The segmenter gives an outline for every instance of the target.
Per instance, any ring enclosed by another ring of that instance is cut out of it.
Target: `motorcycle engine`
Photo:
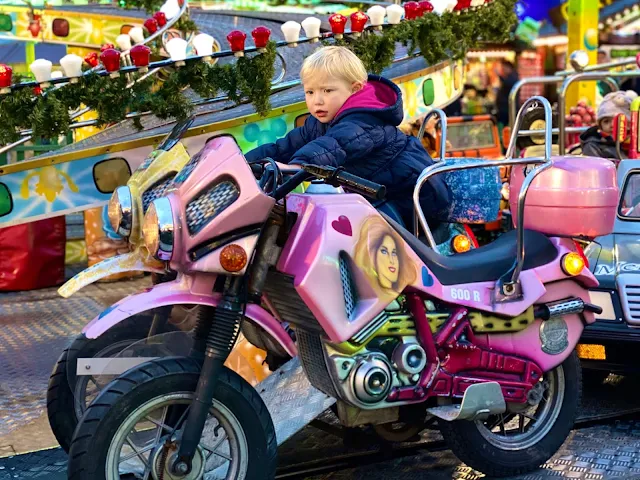
[[[381,337],[374,345],[370,345],[357,354],[352,356],[342,355],[327,346],[330,370],[330,375],[339,398],[349,404],[362,409],[383,408],[383,404],[393,387],[413,386],[418,384],[421,373],[427,365],[427,358],[426,353],[415,337],[388,338]],[[380,344],[380,349],[374,348]]]

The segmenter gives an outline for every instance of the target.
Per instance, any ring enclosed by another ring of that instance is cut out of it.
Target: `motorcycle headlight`
[[[108,216],[112,229],[121,236],[127,238],[131,235],[131,231],[133,222],[133,208],[130,188],[126,186],[121,186],[114,191],[108,205]]]
[[[153,201],[149,207],[144,217],[142,229],[144,243],[150,254],[159,260],[166,261],[170,260],[173,252],[174,238],[174,226],[171,205],[167,197],[162,197]]]

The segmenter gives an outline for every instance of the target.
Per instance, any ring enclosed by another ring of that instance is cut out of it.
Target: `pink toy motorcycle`
[[[436,173],[513,164],[512,188],[519,188],[519,195],[511,195],[517,227],[491,244],[456,256],[442,256],[372,206],[362,196],[382,198],[385,188],[336,169],[308,165],[298,171],[266,159],[262,165],[248,165],[236,143],[228,137],[213,138],[183,169],[166,197],[154,200],[143,220],[144,241],[150,253],[179,273],[175,281],[159,284],[114,304],[85,328],[92,339],[133,315],[166,305],[193,304],[205,309],[195,330],[195,345],[190,356],[155,359],[132,368],[111,382],[89,406],[75,431],[69,458],[70,479],[165,478],[274,479],[278,446],[336,401],[339,417],[346,426],[394,422],[405,409],[423,408],[426,414],[436,416],[444,437],[460,460],[490,476],[514,475],[536,469],[556,452],[572,428],[581,392],[580,367],[574,350],[584,326],[602,309],[589,303],[588,288],[598,285],[571,238],[606,234],[612,230],[618,193],[613,165],[606,160],[575,163],[572,158],[550,157],[551,133],[547,128],[544,158],[513,159],[514,135],[505,161],[443,161],[424,170],[413,195],[419,222],[433,248],[433,238],[419,206],[420,187]],[[244,322],[266,332],[292,359],[254,388],[223,365]],[[321,179],[355,193],[338,195],[290,194],[295,187],[308,179]],[[535,97],[524,104],[515,124],[520,127],[522,113],[534,101],[543,103],[550,127],[551,109],[546,99]],[[294,327],[296,344],[282,326],[283,321]]]

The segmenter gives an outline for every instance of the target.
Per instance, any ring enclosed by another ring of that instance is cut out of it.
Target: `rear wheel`
[[[277,446],[274,427],[268,411],[258,393],[238,375],[225,367],[220,374],[204,432],[192,464],[192,472],[176,478],[169,469],[177,455],[181,433],[199,378],[200,364],[193,359],[181,357],[171,357],[148,362],[130,370],[109,384],[87,410],[76,430],[69,456],[69,479],[113,480],[128,478],[157,478],[191,480],[206,478],[232,480],[271,479],[275,477]]]
[[[62,354],[55,365],[49,380],[47,395],[47,413],[51,428],[58,442],[65,452],[68,452],[76,425],[91,401],[95,398],[106,383],[104,377],[100,379],[85,375],[79,376],[75,375],[77,364],[79,358],[99,358],[114,357],[130,345],[147,337],[153,321],[153,315],[137,315],[113,327],[96,339],[90,339],[80,334]],[[171,325],[165,325],[158,334],[169,330]]]
[[[469,421],[439,422],[442,434],[455,455],[469,466],[489,476],[502,477],[522,474],[536,469],[556,453],[569,434],[574,424],[580,399],[582,384],[580,364],[575,350],[560,366],[545,374],[531,396],[533,400],[540,400],[531,407],[509,404],[506,414],[489,417],[486,421]]]

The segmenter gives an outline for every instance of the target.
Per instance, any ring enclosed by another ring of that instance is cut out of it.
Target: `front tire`
[[[155,442],[143,449],[136,447],[146,457],[139,462],[145,470],[141,474],[145,479],[146,467],[151,470],[149,478],[168,478],[167,472],[163,471],[170,459],[172,439],[179,438],[176,431],[169,431],[171,426],[182,428],[175,410],[190,405],[198,382],[201,366],[196,360],[183,357],[171,357],[148,362],[128,371],[109,384],[88,408],[75,433],[69,456],[69,480],[115,480],[121,478],[124,445],[134,443],[141,431],[135,428],[138,417],[142,421],[153,417],[153,412],[162,407],[162,425],[157,427],[160,433],[150,432],[147,437]],[[219,430],[223,430],[228,440],[230,460],[226,478],[230,480],[274,479],[277,461],[277,444],[274,427],[270,415],[259,394],[245,381],[231,370],[224,368],[218,378],[211,414],[220,425],[213,430],[217,438]],[[209,465],[214,453],[207,457],[200,453],[199,462],[194,458],[194,465]],[[206,446],[202,440],[198,452],[211,452],[211,443]],[[192,478],[200,478],[201,472],[194,472]],[[172,417],[175,421],[163,420]]]
[[[458,458],[469,466],[491,477],[500,477],[520,475],[537,469],[556,453],[568,436],[575,422],[582,389],[582,379],[579,359],[575,351],[559,366],[545,375],[542,381],[549,384],[547,399],[540,402],[534,415],[527,413],[516,413],[518,433],[510,435],[506,428],[510,423],[504,420],[514,412],[492,417],[485,421],[467,421],[439,422],[444,439]],[[525,423],[529,416],[537,418],[539,423]],[[489,427],[501,419],[502,423],[491,429]],[[519,420],[524,417],[525,421]]]

